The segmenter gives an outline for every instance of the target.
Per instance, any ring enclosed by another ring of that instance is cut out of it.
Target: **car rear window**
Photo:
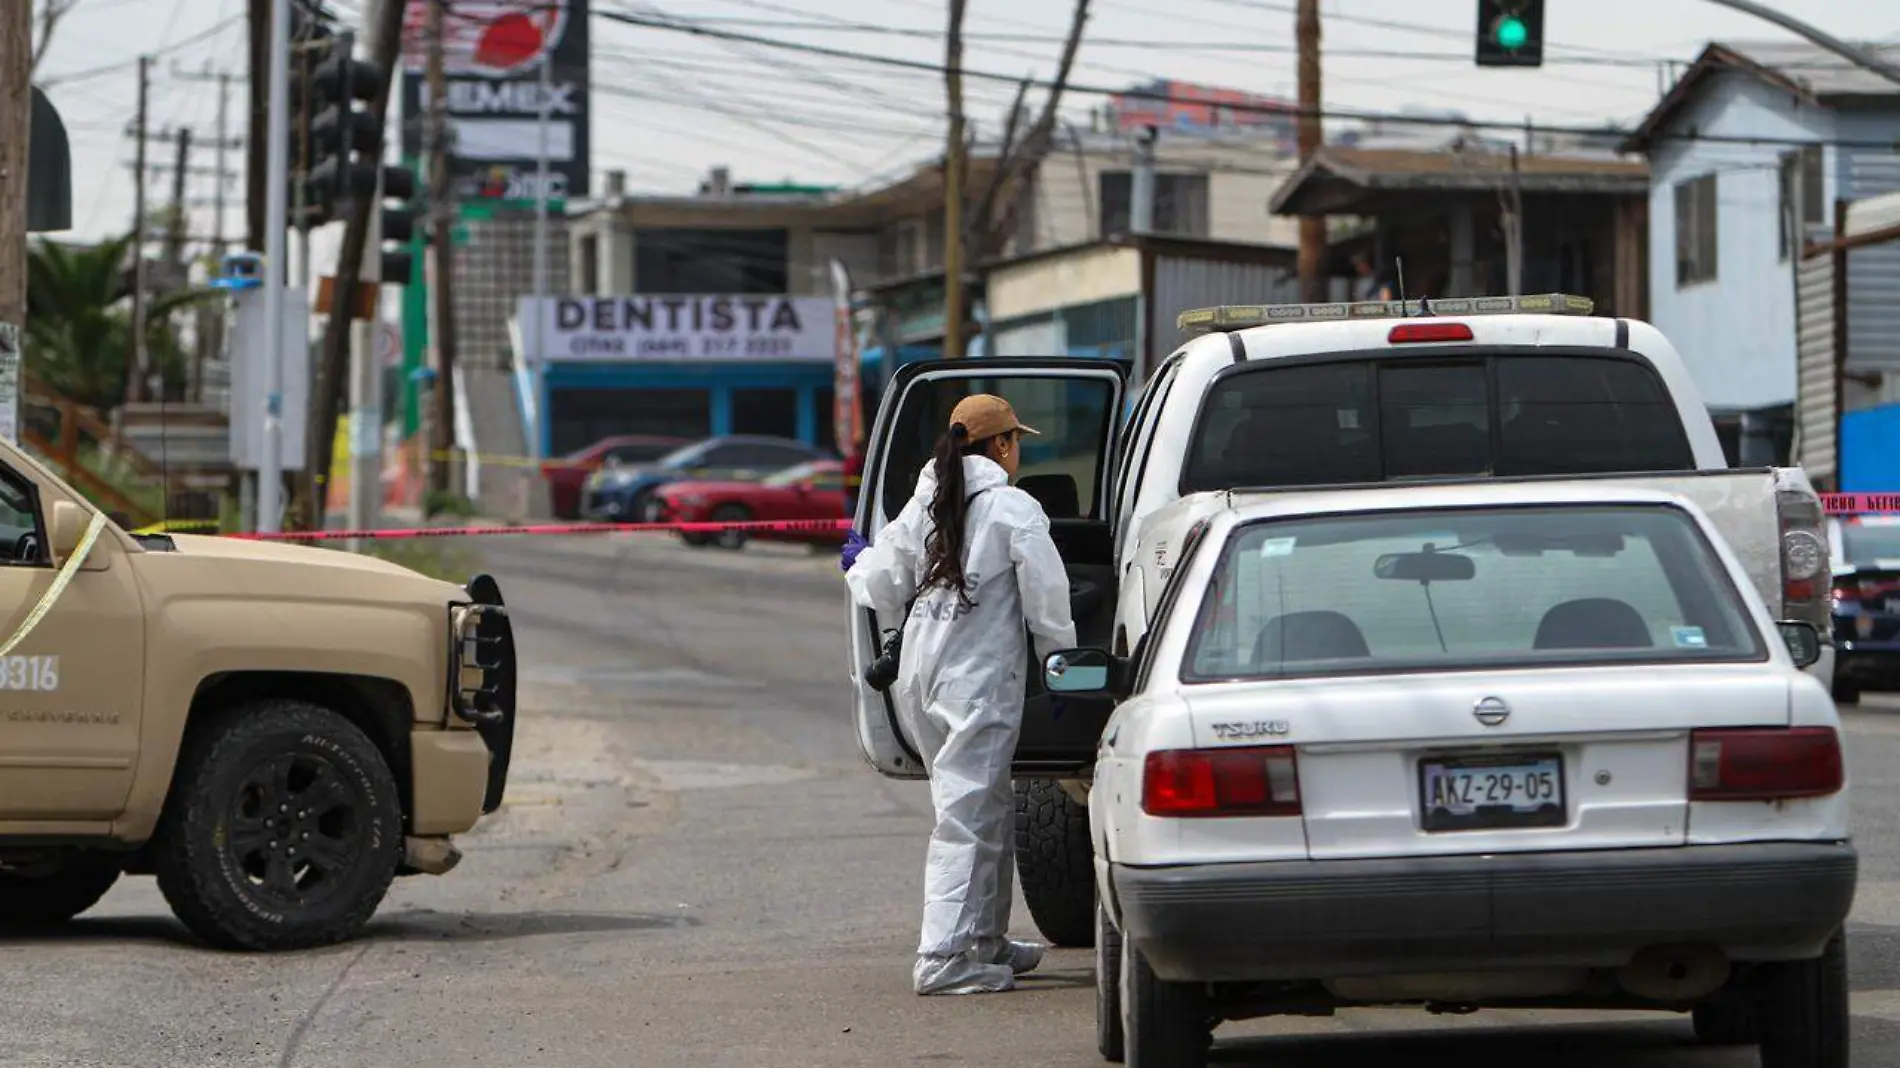
[[[1214,383],[1203,403],[1182,475],[1182,493],[1232,488],[1346,484],[1467,475],[1548,475],[1695,469],[1695,462],[1673,400],[1654,370],[1638,359],[1574,354],[1500,355],[1478,352],[1421,358],[1355,359],[1246,367]]]
[[[1628,661],[1692,661],[1761,658],[1763,650],[1738,593],[1692,519],[1672,507],[1592,505],[1390,512],[1251,523],[1230,538],[1197,619],[1182,677],[1188,681],[1378,672],[1476,669]]]

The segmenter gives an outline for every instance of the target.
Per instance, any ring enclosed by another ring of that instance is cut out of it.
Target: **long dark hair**
[[[956,590],[961,604],[972,606],[962,560],[966,539],[966,524],[969,500],[966,490],[962,458],[985,452],[990,440],[969,441],[968,430],[962,423],[954,423],[938,441],[933,456],[936,486],[929,510],[932,528],[925,541],[925,569],[920,585],[924,590],[941,586]]]

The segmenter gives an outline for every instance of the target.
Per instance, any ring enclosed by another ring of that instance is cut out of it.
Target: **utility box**
[[[268,334],[261,288],[235,291],[227,355],[230,372],[230,454],[233,467],[256,472],[262,467],[265,421],[271,408],[265,390],[265,364]],[[312,365],[308,292],[301,288],[286,287],[283,294],[283,316],[275,326],[283,334],[281,388],[278,416],[281,423],[281,453],[283,471],[302,471],[306,464],[307,421]]]

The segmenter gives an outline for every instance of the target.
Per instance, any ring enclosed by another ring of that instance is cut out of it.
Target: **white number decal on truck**
[[[59,657],[55,656],[12,656],[0,657],[0,691],[55,692],[59,687]]]

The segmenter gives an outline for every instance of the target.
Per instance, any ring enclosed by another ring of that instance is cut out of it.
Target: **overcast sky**
[[[715,42],[593,19],[592,170],[625,169],[635,189],[688,192],[711,165],[728,165],[737,181],[797,180],[850,186],[889,175],[940,150],[944,98],[941,77],[752,45]],[[1553,123],[1634,122],[1653,104],[1669,63],[1686,63],[1710,39],[1788,39],[1778,28],[1703,0],[1547,0],[1546,67],[1527,72],[1478,69],[1470,62],[1476,0],[1323,0],[1324,95],[1327,106],[1387,112],[1410,106],[1460,109],[1475,118]],[[149,106],[154,129],[188,126],[204,141],[215,133],[219,87],[185,76],[232,71],[232,133],[244,133],[245,0],[78,0],[36,76],[64,115],[73,144],[75,230],[60,237],[93,239],[128,227],[133,209],[132,142],[125,131],[135,107],[137,54],[155,53]],[[1161,76],[1290,97],[1295,91],[1293,0],[1095,0],[1075,79],[1079,86],[1110,89]],[[932,62],[942,61],[941,37],[863,33],[838,24],[851,22],[940,35],[945,0],[592,0],[597,9],[672,15],[758,36]],[[1073,0],[969,0],[967,68],[1016,75],[1052,72]],[[1778,6],[1842,38],[1900,42],[1900,5],[1890,0],[1782,0]],[[968,111],[992,130],[1012,92],[1007,84],[972,79],[968,84]],[[226,234],[242,233],[241,178],[227,184]],[[1066,109],[1081,123],[1102,96],[1077,94]],[[214,212],[202,205],[193,210],[194,236],[210,235]],[[195,175],[188,195],[209,201],[212,177]],[[1205,42],[1259,44],[1259,52],[1212,51]],[[147,198],[169,198],[169,174],[154,177]],[[332,5],[356,20],[366,0],[343,0]],[[1353,55],[1366,51],[1414,53],[1417,58]],[[215,160],[207,147],[192,162],[208,169]],[[153,157],[170,162],[170,147],[153,144]],[[786,28],[785,23],[825,23],[824,29]],[[241,172],[242,154],[231,152],[228,166]]]

